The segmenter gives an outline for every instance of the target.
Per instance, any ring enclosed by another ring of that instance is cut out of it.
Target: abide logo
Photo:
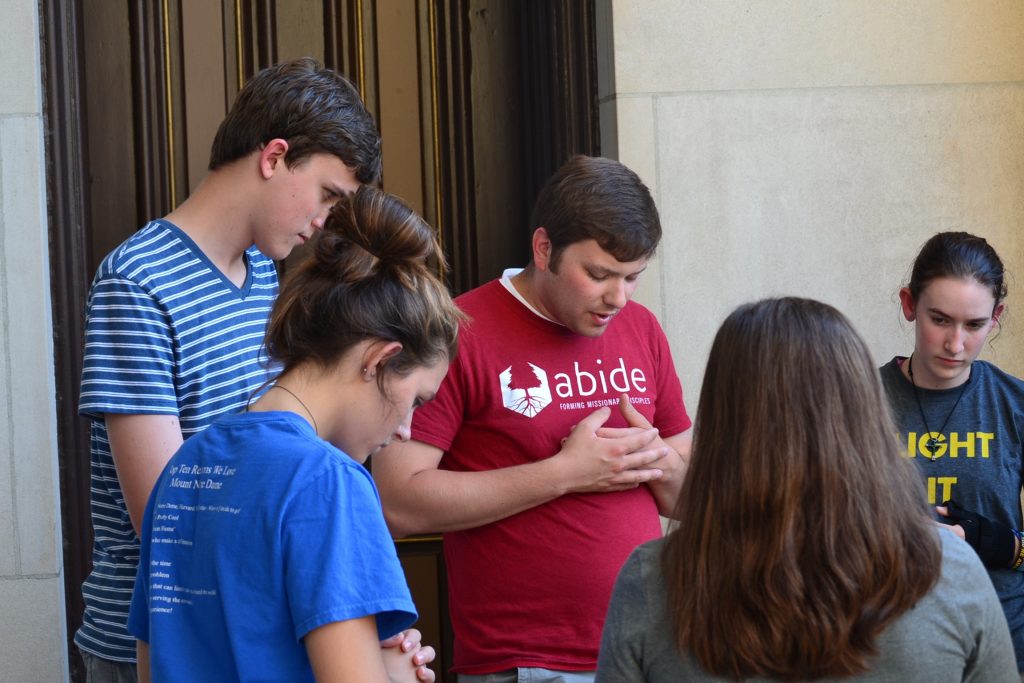
[[[647,393],[647,378],[640,368],[627,369],[624,359],[619,357],[609,370],[605,369],[603,361],[598,358],[591,369],[583,369],[578,361],[573,362],[572,372],[559,372],[554,375],[554,392],[561,399],[586,399],[597,394],[596,399],[611,394],[616,401],[618,394],[628,393],[636,397]],[[546,371],[533,363],[523,362],[511,365],[499,374],[503,405],[508,409],[528,417],[534,417],[551,403],[553,391]],[[610,404],[606,401],[591,405],[587,403],[561,403],[562,409],[578,409],[586,407],[597,407]]]
[[[533,417],[550,404],[552,400],[547,373],[539,367],[528,362],[511,365],[499,374],[499,378],[504,407],[528,417]]]

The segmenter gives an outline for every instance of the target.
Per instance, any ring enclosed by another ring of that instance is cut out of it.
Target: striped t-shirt
[[[237,412],[272,373],[261,348],[271,307],[277,293],[278,281],[274,263],[254,247],[246,251],[247,275],[241,289],[229,281],[183,231],[163,219],[149,223],[107,256],[98,269],[87,300],[87,324],[79,414],[91,418],[91,514],[94,532],[93,570],[83,585],[85,605],[84,623],[74,638],[79,648],[111,661],[135,661],[135,639],[125,631],[139,555],[139,541],[133,529],[113,463],[104,417],[107,413],[177,415],[185,439],[224,414]]]

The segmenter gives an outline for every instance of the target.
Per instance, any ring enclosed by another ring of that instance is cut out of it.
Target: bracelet
[[[1023,566],[1024,568],[1024,535],[1019,531],[1014,530],[1013,533],[1017,541],[1018,550],[1016,558],[1011,568],[1014,570],[1024,571]]]

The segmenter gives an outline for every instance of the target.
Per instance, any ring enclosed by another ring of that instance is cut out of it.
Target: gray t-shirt
[[[933,590],[886,628],[876,641],[879,652],[870,672],[852,677],[820,681],[915,683],[940,683],[967,681],[982,683],[1019,683],[1009,633],[997,599],[981,563],[971,548],[947,530],[939,532],[943,553],[941,577]],[[665,608],[667,599],[661,565],[662,538],[640,546],[630,557],[617,579],[604,629],[595,683],[675,683],[679,681],[730,681],[706,673],[692,657],[678,652]],[[766,681],[771,679],[756,678],[749,681]]]
[[[967,384],[949,389],[939,390],[915,389],[894,359],[881,368],[881,378],[888,396],[905,454],[916,462],[924,478],[929,502],[937,506],[951,498],[962,506],[1015,529],[1022,529],[1020,499],[1024,463],[1024,382],[983,361],[974,361]],[[1019,670],[1024,671],[1024,573],[1007,569],[989,569],[990,577],[1002,604],[1014,643]],[[933,432],[937,444],[933,452],[928,446],[929,432]]]

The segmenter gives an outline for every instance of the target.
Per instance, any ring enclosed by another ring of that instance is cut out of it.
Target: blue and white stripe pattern
[[[91,418],[91,512],[94,531],[93,571],[82,586],[86,606],[83,625],[74,638],[78,647],[110,661],[135,661],[135,640],[125,631],[140,549],[116,474],[104,420],[106,414],[176,414],[186,439],[222,415],[242,410],[250,396],[273,373],[261,351],[270,309],[277,294],[278,280],[274,263],[252,246],[247,252],[247,279],[240,289],[226,279],[184,232],[164,220],[149,223],[111,253],[101,264],[90,290],[79,414]]]

